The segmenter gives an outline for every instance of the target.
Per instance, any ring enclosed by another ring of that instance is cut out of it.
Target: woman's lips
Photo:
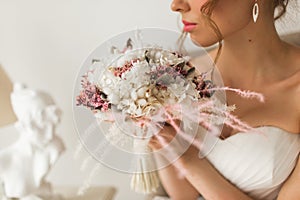
[[[193,30],[197,25],[198,24],[190,22],[183,20],[182,21],[183,25],[184,23],[184,30],[185,32],[189,32]]]

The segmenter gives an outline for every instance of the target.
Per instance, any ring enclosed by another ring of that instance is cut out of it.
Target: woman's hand
[[[166,147],[166,146],[170,144],[173,139],[175,138],[176,134],[176,132],[174,128],[170,125],[166,123],[160,131],[151,138],[148,144],[151,149],[154,150],[159,150]]]
[[[252,199],[224,178],[209,162],[206,158],[200,159],[198,155],[199,150],[188,142],[189,145],[185,148],[183,144],[187,142],[180,136],[184,132],[177,133],[174,127],[169,125],[170,126],[164,126],[159,133],[152,137],[149,142],[149,146],[155,151],[167,150],[161,154],[173,164],[159,171],[160,177],[167,192],[172,199],[197,199],[199,193],[207,199],[229,199],[250,200]],[[175,159],[170,160],[169,154],[175,153],[179,159]],[[179,171],[184,178],[179,179],[176,175]]]
[[[195,147],[192,145],[192,141],[188,141],[180,134],[187,134],[183,132],[181,133],[176,132],[175,128],[167,122],[162,129],[155,135],[151,138],[148,144],[150,148],[154,151],[159,151],[161,155],[165,157],[169,161],[173,160],[177,160],[176,162],[187,164],[185,163],[189,162],[195,159],[199,159],[198,154],[199,150]],[[181,122],[177,121],[175,123],[177,127],[180,127],[180,123]]]
[[[164,188],[168,194],[171,199],[178,200],[195,200],[199,197],[199,193],[191,184],[191,183],[182,176],[181,177],[178,175],[184,175],[183,171],[185,171],[178,161],[182,159],[184,152],[185,152],[183,147],[177,139],[180,133],[177,133],[173,126],[169,124],[165,124],[165,126],[155,135],[151,138],[148,144],[151,149],[158,152],[155,157],[158,164],[161,160],[160,156],[167,160],[168,164],[167,166],[159,170],[159,176]],[[179,126],[180,122],[177,122],[176,125]]]

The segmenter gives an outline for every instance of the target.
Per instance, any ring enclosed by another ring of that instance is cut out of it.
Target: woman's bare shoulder
[[[300,192],[299,188],[300,182],[300,158],[298,155],[298,161],[295,168],[287,180],[284,184],[279,194],[278,199],[278,200],[293,199],[300,199]]]
[[[289,44],[290,51],[290,55],[291,56],[287,57],[287,63],[284,69],[284,74],[283,72],[285,78],[283,82],[285,83],[284,85],[291,89],[295,90],[295,94],[299,95],[300,85],[300,46],[298,47],[290,45]]]
[[[291,84],[295,90],[295,95],[298,95],[295,97],[300,97],[300,47],[295,47],[294,53],[293,68],[294,73],[292,75],[290,79]]]
[[[299,130],[299,135],[300,133],[300,106],[299,102],[300,96],[300,47],[296,47],[295,57],[295,63],[294,67],[295,73],[293,74],[291,78],[292,87],[292,94],[294,101],[297,114],[298,118]],[[300,167],[300,161],[298,161],[298,165],[300,169]],[[300,173],[300,171],[299,169],[299,173]]]
[[[296,33],[292,33],[286,34],[281,36],[281,39],[291,44],[298,46],[300,46],[300,32],[294,32]]]
[[[294,53],[293,68],[293,72],[291,76],[288,80],[290,88],[289,86],[289,88],[291,92],[293,105],[295,106],[295,109],[297,113],[298,118],[299,130],[299,134],[300,132],[300,106],[299,102],[300,96],[300,47],[295,47],[294,49]],[[300,169],[300,164],[298,164],[298,165]]]

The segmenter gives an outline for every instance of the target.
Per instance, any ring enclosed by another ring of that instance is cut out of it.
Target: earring
[[[259,7],[257,1],[258,0],[255,0],[255,4],[254,4],[252,12],[253,18],[254,23],[256,23],[259,13]]]

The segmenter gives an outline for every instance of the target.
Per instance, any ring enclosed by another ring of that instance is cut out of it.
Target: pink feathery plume
[[[226,117],[224,123],[235,129],[242,131],[248,131],[252,129],[252,127],[247,124],[248,123],[243,122],[240,120],[235,116],[231,114],[227,111],[225,111],[216,107],[217,108],[213,108],[217,111],[222,114]],[[215,115],[218,116],[219,116],[219,114]]]
[[[188,142],[199,150],[199,158],[203,158],[201,154],[202,149],[203,149],[205,144],[199,139],[197,137],[193,137],[190,135],[182,131],[180,128],[168,113],[166,114],[169,115],[169,123],[175,130],[178,134],[178,136]],[[220,130],[215,126],[210,124],[204,120],[200,123],[203,128],[204,126],[207,131],[207,133],[206,134],[218,136],[220,135]]]
[[[195,146],[199,151],[202,145],[202,142],[198,139],[182,131],[175,121],[176,119],[177,121],[178,117],[176,118],[172,117],[168,112],[169,108],[171,111],[173,107],[171,109],[170,105],[165,113],[165,115],[166,115],[170,125],[172,126],[179,135],[181,138]],[[192,112],[194,113],[184,114],[186,112],[181,112],[186,117],[193,122],[198,124],[200,125],[210,132],[210,134],[217,135],[219,135],[219,131],[207,122],[206,122],[207,117],[201,117],[199,114],[199,110],[197,109],[192,109]],[[210,101],[203,103],[203,104],[201,108],[208,107],[210,107],[212,102]],[[179,108],[179,106],[176,107]],[[197,116],[199,117],[194,117]]]
[[[201,147],[201,142],[195,138],[188,134],[182,131],[178,125],[176,123],[173,117],[168,113],[166,113],[167,119],[169,121],[168,123],[175,129],[176,133],[177,133],[184,139],[192,144],[193,144],[199,147],[200,145]]]
[[[206,90],[213,92],[214,91],[230,91],[234,92],[238,94],[242,97],[247,98],[255,98],[259,100],[260,102],[264,102],[264,96],[262,94],[255,92],[249,91],[245,91],[238,89],[227,87],[217,87],[213,88],[210,88]]]

